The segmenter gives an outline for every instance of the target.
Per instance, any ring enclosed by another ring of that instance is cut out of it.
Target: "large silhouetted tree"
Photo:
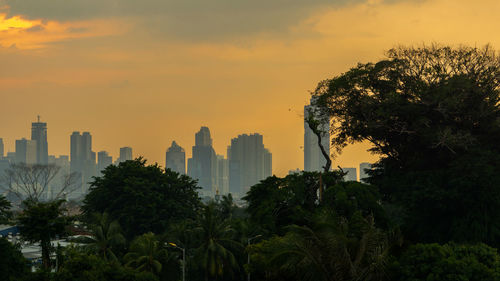
[[[103,176],[95,178],[84,201],[83,210],[89,216],[96,212],[102,213],[107,212],[111,220],[117,220],[122,228],[127,239],[131,239],[138,235],[150,232],[157,233],[163,233],[169,224],[189,218],[195,218],[197,210],[202,206],[197,191],[196,182],[187,176],[179,174],[168,169],[164,170],[157,165],[146,165],[146,160],[139,159],[122,162],[118,166],[110,165],[103,172]]]
[[[349,71],[320,85],[315,93],[317,105],[328,113],[335,125],[332,129],[333,145],[339,151],[349,143],[367,141],[373,145],[371,151],[381,157],[370,177],[369,181],[381,188],[386,203],[397,205],[403,212],[406,237],[418,241],[481,241],[500,245],[500,145],[500,94],[500,61],[494,50],[487,46],[483,48],[461,47],[425,46],[417,48],[398,47],[387,52],[388,58],[376,63],[360,64]]]

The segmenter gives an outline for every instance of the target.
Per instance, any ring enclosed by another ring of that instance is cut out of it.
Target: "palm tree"
[[[125,238],[121,233],[121,229],[119,224],[117,220],[112,221],[106,212],[102,214],[94,214],[95,224],[91,226],[93,236],[89,245],[88,246],[89,248],[107,261],[111,261],[118,262],[118,259],[113,251],[120,246],[125,244]]]
[[[198,222],[198,226],[195,231],[201,244],[195,251],[195,256],[199,266],[204,270],[206,281],[210,277],[217,278],[223,276],[225,272],[232,274],[239,269],[238,263],[233,252],[237,250],[243,250],[243,245],[233,239],[233,229],[231,228],[228,220],[223,220],[217,215],[215,203],[210,203],[204,207],[203,212],[200,217]]]
[[[169,256],[167,251],[155,237],[153,233],[150,232],[138,237],[131,243],[130,250],[124,257],[126,263],[125,265],[136,269],[139,271],[144,271],[153,273],[157,275],[161,273],[163,265],[161,261],[165,260],[169,260]]]
[[[276,237],[261,244],[260,251],[267,255],[268,261],[276,270],[275,274],[293,276],[301,280],[340,281],[382,280],[386,277],[385,270],[389,255],[389,251],[393,239],[388,235],[375,227],[373,217],[364,218],[357,212],[350,221],[335,216],[329,213],[321,213],[313,219],[312,226],[290,226],[286,235],[282,237]]]

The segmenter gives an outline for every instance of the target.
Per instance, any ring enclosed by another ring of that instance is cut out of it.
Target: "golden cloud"
[[[74,39],[112,35],[123,33],[127,29],[127,25],[117,20],[94,20],[67,22],[37,20],[31,20],[24,18],[20,15],[9,17],[4,13],[0,13],[0,47],[8,48],[27,49],[38,49],[47,47],[51,43]]]

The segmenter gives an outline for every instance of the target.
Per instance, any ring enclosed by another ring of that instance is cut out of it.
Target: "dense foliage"
[[[90,191],[84,201],[83,211],[89,215],[95,212],[101,213],[107,212],[112,220],[118,220],[126,237],[130,239],[138,235],[149,232],[160,233],[164,232],[169,224],[186,219],[195,217],[200,204],[197,192],[196,182],[185,175],[181,175],[168,169],[163,170],[157,165],[146,165],[146,161],[142,159],[122,162],[118,166],[110,165],[103,172],[103,176],[95,178],[91,185]]]
[[[308,121],[310,125],[321,124],[315,117],[333,119],[333,144],[339,153],[349,142],[368,141],[374,145],[372,151],[381,157],[369,174],[368,183],[344,182],[342,171],[302,172],[282,177],[272,176],[252,186],[241,203],[228,194],[203,204],[197,194],[196,181],[140,159],[109,166],[100,177],[95,178],[83,206],[86,237],[74,238],[82,245],[56,249],[57,266],[48,259],[53,250],[49,242],[63,232],[68,220],[64,214],[63,201],[46,202],[26,201],[15,217],[26,241],[42,243],[44,270],[31,274],[18,248],[0,238],[0,280],[119,280],[142,281],[207,280],[314,281],[391,281],[451,281],[500,280],[500,258],[496,249],[500,244],[500,141],[499,90],[500,62],[491,49],[434,47],[400,48],[389,51],[387,59],[374,64],[361,64],[344,74],[321,83],[314,94],[317,110]],[[7,218],[10,205],[0,197],[0,218]]]
[[[23,202],[25,208],[18,218],[18,222],[21,234],[24,240],[34,243],[39,243],[42,250],[42,256],[43,266],[47,269],[51,267],[51,261],[50,256],[53,249],[51,244],[51,240],[66,233],[66,226],[68,226],[70,219],[63,214],[65,210],[61,205],[65,202],[61,200],[43,203],[35,201],[28,200]]]
[[[0,280],[10,281],[19,280],[23,279],[28,274],[29,270],[28,262],[23,256],[18,245],[13,245],[8,241],[4,238],[0,238]]]
[[[388,58],[376,63],[362,64],[339,76],[321,83],[315,93],[317,103],[333,120],[333,146],[340,150],[349,143],[369,140],[373,145],[372,151],[382,156],[371,176],[370,182],[380,188],[386,202],[402,208],[405,214],[403,227],[406,236],[413,241],[443,242],[450,241],[483,241],[497,245],[500,241],[500,173],[500,112],[499,108],[500,96],[500,60],[489,46],[482,49],[465,47],[457,48],[434,46],[418,48],[398,48],[388,51]]]
[[[0,195],[0,224],[5,224],[9,222],[9,221],[12,217],[12,212],[10,211],[11,205],[11,203],[2,195]]]
[[[447,281],[463,280],[474,281],[489,281],[500,280],[500,257],[496,249],[489,247],[485,244],[469,245],[445,244],[446,245],[432,244],[417,244],[410,247],[402,256],[399,263],[399,267],[400,273],[399,280],[404,281],[434,280]]]

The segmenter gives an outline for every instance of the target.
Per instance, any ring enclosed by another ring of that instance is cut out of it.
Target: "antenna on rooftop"
[[[39,124],[40,122],[40,115],[37,115],[37,118]]]

